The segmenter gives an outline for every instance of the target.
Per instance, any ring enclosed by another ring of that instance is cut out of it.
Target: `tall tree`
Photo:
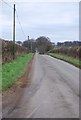
[[[37,37],[36,42],[37,48],[39,52],[40,53],[44,54],[45,53],[53,48],[52,43],[51,43],[49,38],[44,36],[42,36],[38,38]]]
[[[36,44],[35,40],[33,39],[28,39],[30,40],[25,40],[22,45],[23,46],[28,48],[31,52],[35,52]]]

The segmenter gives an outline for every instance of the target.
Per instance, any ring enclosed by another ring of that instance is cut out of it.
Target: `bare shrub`
[[[11,41],[4,41],[3,39],[2,44],[2,63],[8,62],[12,60],[13,60],[13,42]],[[19,45],[15,44],[15,59],[16,57],[28,52],[27,48],[23,47]]]

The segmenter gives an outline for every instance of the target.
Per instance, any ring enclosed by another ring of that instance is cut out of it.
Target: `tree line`
[[[30,39],[23,41],[25,42],[17,41],[17,44],[19,44],[23,46],[28,48],[29,51],[34,52],[40,52],[38,53],[43,54],[54,48],[54,42],[53,44],[49,38],[44,36],[42,36],[38,37],[35,41],[35,39]]]
[[[67,41],[63,42],[57,42],[57,46],[61,46],[64,47],[62,46],[70,47],[71,46],[72,47],[77,46],[81,46],[81,41]]]
[[[29,51],[34,52],[40,52],[38,53],[43,54],[49,52],[55,48],[53,47],[65,47],[63,48],[68,47],[76,47],[81,46],[81,41],[69,41],[61,42],[57,42],[57,45],[54,44],[56,43],[51,42],[50,38],[43,36],[41,36],[36,39],[28,39],[22,42],[21,41],[17,41],[17,44],[21,45],[27,48]]]

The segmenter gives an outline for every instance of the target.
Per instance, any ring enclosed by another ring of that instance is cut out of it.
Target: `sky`
[[[20,1],[22,2],[16,2],[16,8],[18,17],[16,15],[16,41],[20,40],[22,41],[26,40],[29,35],[31,39],[32,38],[35,39],[41,36],[45,36],[50,38],[51,41],[57,43],[57,42],[72,41],[79,40],[79,2],[43,2],[25,2]],[[8,2],[9,6],[3,2],[2,3],[2,9],[0,13],[0,25],[2,29],[1,30],[0,38],[6,39],[8,40],[12,40],[13,36],[13,3]],[[23,33],[20,26],[20,25],[21,24],[23,31]],[[19,19],[20,23],[19,25],[18,19]],[[6,1],[7,3],[7,0]]]

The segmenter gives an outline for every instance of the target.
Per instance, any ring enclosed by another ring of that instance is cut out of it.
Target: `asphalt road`
[[[24,87],[22,98],[19,100],[16,106],[13,110],[13,111],[9,113],[6,117],[11,118],[78,118],[79,116],[79,69],[72,65],[68,63],[58,60],[47,55],[42,55],[36,54],[33,61],[31,73],[30,74],[29,73],[31,82],[29,86],[30,87]]]

